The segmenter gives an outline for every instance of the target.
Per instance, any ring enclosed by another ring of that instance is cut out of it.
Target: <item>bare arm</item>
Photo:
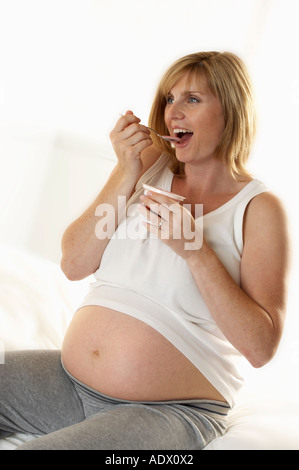
[[[253,199],[247,210],[244,227],[244,248],[241,263],[241,288],[235,283],[215,254],[206,243],[194,256],[189,258],[188,262],[196,282],[217,324],[226,337],[249,361],[255,367],[261,367],[273,357],[277,349],[282,334],[285,316],[287,296],[287,285],[289,265],[289,246],[286,217],[279,201],[271,193],[265,193]]]
[[[124,196],[127,200],[132,193],[138,179],[157,159],[159,154],[153,146],[147,129],[139,124],[140,120],[134,116],[132,112],[127,112],[127,114],[119,120],[110,135],[118,160],[118,162],[106,184],[98,196],[86,211],[67,228],[62,239],[62,252],[61,269],[70,280],[77,280],[82,279],[93,273],[99,267],[102,256],[112,234],[107,234],[107,238],[99,239],[96,235],[96,225],[100,218],[96,214],[96,208],[102,204],[109,204],[113,209],[114,220],[108,225],[116,228],[118,217],[118,196]]]

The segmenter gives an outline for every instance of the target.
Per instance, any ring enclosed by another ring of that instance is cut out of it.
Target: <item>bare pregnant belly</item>
[[[103,307],[90,306],[81,308],[77,311],[69,327],[64,340],[62,350],[62,360],[67,370],[76,378],[87,385],[107,395],[123,399],[141,401],[154,401],[183,399],[202,398],[225,401],[223,397],[186,357],[158,332],[144,323],[128,315]]]

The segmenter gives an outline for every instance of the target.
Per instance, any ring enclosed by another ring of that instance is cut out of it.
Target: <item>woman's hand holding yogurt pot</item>
[[[179,255],[186,259],[190,254],[190,250],[185,248],[189,245],[195,233],[195,221],[191,213],[181,203],[186,199],[183,196],[144,184],[143,183],[144,193],[140,198],[141,203],[138,208],[143,220],[143,224],[147,229],[151,233],[157,238],[159,238],[174,250]]]

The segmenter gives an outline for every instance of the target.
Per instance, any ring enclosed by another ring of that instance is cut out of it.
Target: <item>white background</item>
[[[114,158],[108,135],[120,113],[130,108],[146,123],[155,90],[161,75],[172,62],[187,53],[206,50],[231,51],[241,56],[247,64],[254,82],[259,113],[259,131],[249,168],[282,198],[288,212],[294,249],[287,328],[287,354],[290,364],[297,368],[299,363],[298,314],[298,181],[297,173],[299,120],[298,0],[290,0],[133,0],[0,0],[0,242],[12,244],[58,262],[60,255],[60,238],[66,226],[91,200],[100,189],[114,164]]]

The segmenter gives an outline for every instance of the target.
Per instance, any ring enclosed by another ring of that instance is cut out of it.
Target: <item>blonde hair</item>
[[[163,76],[158,88],[149,117],[149,125],[161,134],[168,133],[164,120],[164,113],[167,97],[171,89],[180,78],[187,74],[195,74],[199,77],[204,74],[211,92],[221,100],[225,123],[225,128],[216,150],[216,156],[226,162],[233,176],[237,179],[250,176],[245,166],[248,159],[256,132],[256,116],[251,82],[246,68],[241,59],[232,53],[226,52],[213,52],[196,53],[185,56],[174,63]],[[173,162],[172,171],[176,174],[184,175],[184,165],[176,159],[175,150],[171,148],[170,144],[152,135],[155,146],[171,156]]]

